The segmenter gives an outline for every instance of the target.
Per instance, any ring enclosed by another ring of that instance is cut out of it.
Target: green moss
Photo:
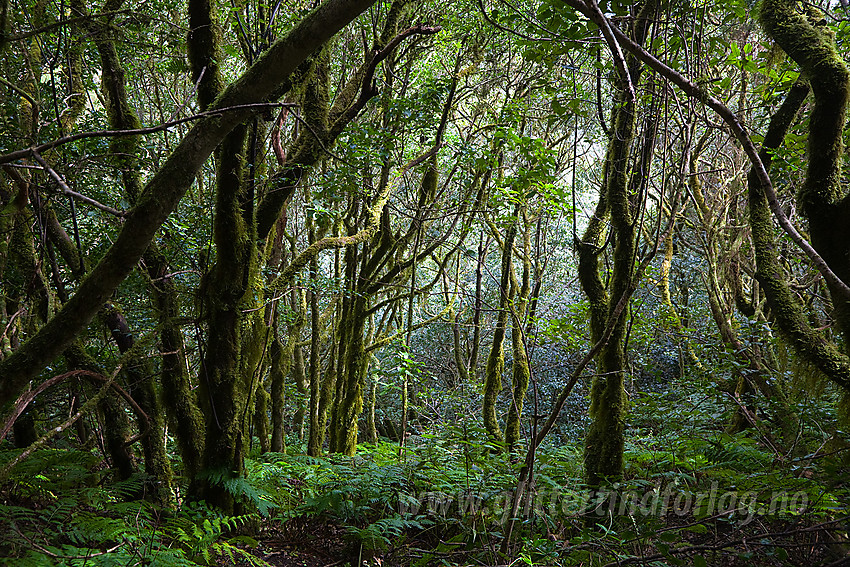
[[[285,390],[285,378],[288,373],[291,359],[286,353],[283,345],[277,337],[277,332],[272,342],[269,353],[271,365],[269,379],[271,392],[272,416],[272,427],[271,450],[277,452],[282,452],[284,443],[284,428],[283,413]]]
[[[505,440],[498,422],[496,411],[496,400],[502,388],[501,377],[505,367],[504,345],[511,303],[513,299],[513,288],[510,284],[510,274],[512,269],[512,250],[517,229],[515,213],[514,219],[508,228],[502,246],[502,254],[499,309],[492,343],[485,370],[485,374],[482,406],[483,420],[486,429],[494,441],[501,442]]]
[[[258,385],[255,394],[256,401],[254,412],[254,435],[259,441],[261,453],[269,452],[271,449],[269,434],[269,426],[268,411],[270,395],[262,385]]]
[[[617,85],[614,95],[612,129],[604,168],[603,191],[594,220],[596,224],[579,246],[579,279],[590,304],[592,342],[599,342],[621,298],[627,294],[639,275],[634,273],[635,244],[636,236],[631,207],[631,189],[643,186],[642,176],[646,175],[645,155],[632,160],[631,155],[635,137],[635,101],[630,100],[623,85]],[[624,421],[626,410],[626,397],[624,388],[626,323],[629,319],[629,309],[627,305],[616,322],[609,338],[597,356],[597,373],[591,387],[590,416],[592,420],[585,442],[585,473],[588,484],[592,487],[617,480],[623,475]],[[613,266],[606,289],[599,274],[598,249],[603,229],[601,224],[606,214],[610,217],[613,248]],[[656,3],[648,0],[641,7],[631,29],[632,38],[640,45],[644,41]],[[637,86],[643,68],[633,56],[629,56],[627,62],[633,83]],[[648,125],[644,137],[646,147],[651,149],[653,133],[652,125]]]
[[[485,373],[482,407],[484,425],[489,434],[497,441],[502,441],[503,437],[496,413],[496,399],[502,388],[501,376],[504,371],[505,360],[502,344],[504,336],[504,331],[499,331],[497,327],[493,345],[488,356]]]
[[[8,245],[8,256],[2,278],[6,297],[18,300],[31,298],[36,301],[38,317],[45,323],[52,315],[51,308],[52,302],[51,293],[45,282],[36,256],[35,245],[31,228],[35,220],[30,210],[26,208],[15,214],[12,220],[12,233]]]
[[[810,6],[803,12],[798,11],[796,3],[789,0],[764,0],[759,16],[765,30],[800,67],[803,75],[809,82],[815,100],[809,119],[808,161],[805,181],[799,192],[798,201],[800,208],[808,218],[812,244],[839,277],[850,282],[850,233],[844,220],[846,215],[845,192],[841,184],[844,129],[850,97],[850,71],[836,48],[834,37],[828,28],[819,24],[822,15]],[[845,336],[850,335],[850,302],[833,289],[832,297],[836,310],[836,317]]]
[[[220,41],[220,31],[212,10],[212,3],[208,0],[190,0],[188,4],[189,24],[190,29],[187,40],[187,53],[192,73],[192,80],[198,83],[198,99],[202,110],[206,110],[223,90],[223,83],[219,66],[221,58],[219,45]]]
[[[530,378],[530,370],[523,342],[521,337],[514,341],[512,370],[513,392],[511,403],[506,421],[505,440],[509,450],[513,450],[520,437],[520,418],[522,414],[523,405]],[[513,335],[521,335],[520,329],[514,328]]]
[[[367,441],[371,443],[377,443],[378,439],[378,434],[375,421],[375,413],[377,397],[377,381],[372,380],[369,389],[369,404],[366,419],[366,431]]]
[[[523,326],[528,311],[532,265],[531,231],[528,225],[528,218],[527,211],[522,209],[522,218],[526,225],[523,242],[523,264],[522,283],[517,282],[512,276],[512,287],[519,285],[519,291],[515,294],[515,304],[512,310],[512,350],[513,356],[512,373],[513,392],[505,427],[505,440],[509,451],[513,452],[520,437],[520,424],[524,402],[530,379],[530,370],[527,352],[525,346],[525,338]]]
[[[358,297],[350,302],[347,315],[340,327],[340,366],[336,387],[336,398],[332,408],[331,429],[331,436],[329,440],[329,448],[331,452],[353,455],[356,449],[358,429],[358,420],[363,408],[363,393],[368,366],[369,356],[365,351],[363,340],[366,317],[366,298]]]
[[[82,59],[83,49],[81,43],[74,42],[69,49],[68,64],[67,73],[70,86],[70,92],[67,98],[67,108],[62,112],[61,117],[62,127],[65,132],[69,132],[72,128],[84,110],[86,102],[85,93],[85,86],[82,79],[83,71]]]
[[[815,100],[809,122],[808,168],[805,182],[798,197],[801,208],[808,218],[812,244],[839,277],[846,281],[850,278],[850,234],[844,221],[844,198],[839,182],[843,149],[842,135],[850,93],[850,72],[836,50],[834,39],[827,30],[811,21],[816,14],[810,9],[804,14],[797,11],[795,2],[787,0],[764,0],[759,16],[765,30],[800,67],[811,88]],[[816,367],[833,381],[850,391],[850,360],[811,326],[802,306],[790,289],[776,249],[773,233],[772,218],[758,178],[751,171],[749,182],[750,219],[758,269],[756,274],[780,329],[802,359]],[[780,109],[771,121],[761,154],[766,167],[770,164],[771,152],[779,147],[808,93],[808,86],[800,83],[793,88]],[[845,338],[850,334],[850,303],[837,290],[831,290],[837,319]]]

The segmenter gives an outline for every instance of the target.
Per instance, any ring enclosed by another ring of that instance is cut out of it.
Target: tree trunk
[[[230,111],[206,117],[196,122],[147,185],[139,202],[127,217],[119,235],[102,259],[59,312],[13,354],[0,362],[0,376],[8,377],[0,382],[0,409],[12,403],[31,379],[67,348],[76,335],[87,325],[114,290],[134,268],[159,228],[193,182],[197,173],[215,148],[231,130],[251,116],[252,111],[247,109]],[[299,21],[287,36],[276,42],[250,67],[216,99],[216,107],[227,107],[274,100],[289,90],[291,74],[313,51],[372,4],[375,0],[329,0]]]
[[[521,282],[517,282],[512,273],[511,287],[515,289],[519,287],[517,291],[511,293],[514,299],[510,307],[511,311],[512,332],[511,334],[513,361],[512,366],[512,397],[506,422],[505,439],[508,450],[512,453],[516,450],[516,445],[520,437],[520,427],[523,406],[531,375],[526,345],[527,338],[524,329],[530,299],[531,259],[532,254],[530,236],[531,229],[527,224],[527,216],[524,206],[519,212],[524,220],[523,257],[523,269]]]
[[[633,57],[629,57],[626,65],[630,79],[621,75],[615,83],[612,128],[604,169],[603,194],[580,246],[580,281],[590,303],[592,342],[597,342],[601,337],[609,317],[613,315],[621,298],[627,295],[633,283],[636,246],[636,228],[633,215],[631,199],[634,188],[640,185],[640,176],[647,176],[648,162],[646,158],[639,159],[630,178],[630,155],[635,136],[636,106],[633,90],[640,80],[641,64]],[[628,303],[617,320],[609,339],[597,355],[597,373],[591,386],[590,416],[592,420],[585,442],[585,473],[588,484],[592,487],[619,480],[623,474],[624,423],[626,404],[624,381],[626,369],[625,344],[629,308]],[[606,214],[610,215],[613,264],[607,290],[602,283],[598,266],[598,250]],[[650,18],[656,8],[652,0],[643,4],[630,32],[640,45],[646,36]],[[644,150],[651,152],[653,137],[644,143]]]
[[[798,64],[814,95],[814,104],[809,118],[808,163],[805,182],[798,196],[799,207],[808,219],[813,246],[839,278],[846,282],[850,281],[850,235],[846,221],[850,198],[842,190],[843,133],[850,94],[850,72],[836,49],[835,40],[827,29],[810,23],[819,12],[812,6],[799,11],[796,2],[788,0],[767,0],[761,4],[760,19],[766,32]],[[753,169],[749,176],[750,221],[757,262],[756,278],[764,292],[770,309],[782,333],[803,360],[815,367],[846,392],[850,391],[850,360],[847,355],[850,344],[850,302],[830,283],[830,292],[839,328],[844,336],[844,352],[811,326],[802,306],[790,288],[777,254],[771,217],[762,185]],[[783,106],[772,119],[760,153],[766,168],[770,165],[771,150],[779,147],[808,91],[808,85],[797,83]]]

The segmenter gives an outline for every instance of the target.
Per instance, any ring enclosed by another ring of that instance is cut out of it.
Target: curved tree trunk
[[[810,84],[815,103],[809,118],[808,165],[805,182],[798,196],[800,207],[808,219],[813,247],[844,282],[850,281],[850,234],[847,221],[850,197],[843,192],[840,182],[842,170],[843,135],[850,92],[850,72],[836,49],[835,40],[826,29],[813,25],[809,18],[815,15],[814,8],[806,7],[803,12],[798,11],[797,2],[790,0],[767,0],[761,5],[760,18],[765,30],[801,68],[803,78]],[[850,301],[830,283],[830,290],[838,326],[845,338],[845,352],[812,328],[802,306],[790,288],[777,254],[772,222],[762,184],[754,170],[749,175],[750,220],[757,263],[756,275],[780,330],[800,357],[817,368],[846,391],[850,391],[850,360],[847,355],[850,332]],[[797,83],[782,106],[772,120],[760,153],[765,166],[769,164],[772,150],[779,147],[798,110],[808,94],[808,85]]]

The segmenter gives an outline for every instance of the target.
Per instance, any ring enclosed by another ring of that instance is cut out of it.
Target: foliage
[[[214,565],[221,560],[260,567],[268,564],[249,551],[258,545],[257,540],[239,533],[260,519],[257,515],[227,517],[203,505],[186,506],[177,511],[163,510],[143,500],[128,500],[141,491],[148,480],[142,474],[122,482],[103,483],[109,472],[100,468],[98,458],[90,453],[79,451],[60,451],[50,449],[38,451],[19,468],[2,489],[3,503],[0,507],[0,532],[6,535],[0,540],[0,556],[19,565],[33,566],[48,565],[134,565],[138,564],[174,567],[197,565]],[[17,452],[7,450],[0,452],[0,460],[6,461]]]
[[[336,554],[389,565],[831,564],[847,532],[850,302],[825,281],[771,216],[782,211],[845,281],[850,275],[847,248],[847,129],[839,90],[850,26],[837,3],[672,0],[647,25],[646,50],[657,59],[651,66],[615,51],[597,23],[628,34],[641,4],[618,0],[422,1],[230,2],[105,2],[10,0],[0,6],[0,368],[27,366],[0,373],[0,425],[12,424],[0,448],[0,471],[15,461],[0,489],[0,556],[16,565],[264,565],[266,549],[314,527]],[[296,51],[332,28],[318,24],[281,58],[274,50],[313,10],[345,5],[369,7],[311,54]],[[588,431],[600,415],[614,416],[601,439],[625,464],[615,483],[587,487]],[[488,434],[481,416],[485,397],[498,430],[522,397],[518,440],[505,445]],[[575,372],[616,307],[615,279],[627,290],[625,315],[581,373]],[[743,134],[760,146],[777,203],[762,203]],[[497,324],[507,347],[499,359],[501,391],[483,391],[482,378]],[[824,89],[801,51],[819,45],[837,70],[836,88]],[[227,102],[234,91],[247,92],[250,108],[198,112],[214,99]],[[303,56],[302,64],[271,86],[247,69],[283,68]],[[128,230],[145,210],[160,219],[144,239]],[[537,437],[563,391],[566,399],[541,445]],[[294,546],[327,562],[314,541],[303,537]],[[770,7],[785,7],[785,19],[763,29]],[[534,479],[523,502],[513,500],[524,474]],[[114,370],[115,382],[96,405],[90,400]],[[783,21],[812,33],[798,42]],[[114,278],[92,297],[77,294]],[[600,399],[605,383],[618,395]],[[782,111],[800,95],[791,117]]]

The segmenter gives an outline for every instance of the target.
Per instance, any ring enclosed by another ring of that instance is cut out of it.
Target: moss
[[[258,294],[253,293],[257,275],[257,252],[253,220],[253,201],[246,196],[245,156],[248,128],[240,124],[227,135],[217,150],[218,166],[216,172],[216,202],[213,226],[216,261],[208,275],[202,302],[209,324],[206,351],[201,370],[199,401],[205,417],[205,443],[201,475],[193,485],[195,498],[205,500],[229,513],[236,511],[239,506],[221,485],[212,481],[214,475],[225,473],[237,476],[242,475],[247,408],[253,399],[254,375],[264,348],[261,326],[261,311],[253,311],[253,316],[243,317],[245,306],[252,306]]]
[[[845,62],[837,52],[834,38],[825,27],[811,24],[812,15],[811,8],[807,16],[796,10],[796,3],[788,0],[766,0],[762,3],[760,18],[765,30],[800,67],[803,74],[809,82],[815,101],[810,118],[807,176],[799,197],[804,211],[812,220],[824,212],[824,208],[836,203],[843,196],[840,186],[840,173],[843,144],[842,132],[846,119],[847,107],[850,100],[850,73]]]
[[[593,421],[585,440],[584,462],[586,473],[586,480],[589,486],[599,486],[607,482],[614,482],[622,476],[623,468],[625,397],[622,371],[608,376],[595,378],[591,391],[592,403],[590,413]]]
[[[400,25],[400,22],[408,10],[407,10],[411,3],[410,0],[394,0],[388,11],[384,27],[378,43],[379,48],[387,45],[396,34]]]
[[[315,452],[307,452],[312,456],[317,456],[321,454],[321,448],[324,442],[325,434],[328,418],[328,408],[333,405],[334,394],[339,377],[337,363],[332,348],[331,357],[331,363],[329,367],[322,377],[321,381],[315,420],[316,425],[314,429],[311,423],[311,430],[310,443],[307,449],[311,449]],[[319,386],[319,379],[315,381]],[[315,430],[315,435],[311,432]]]
[[[493,340],[486,364],[483,391],[482,411],[485,428],[493,440],[499,442],[505,441],[500,427],[496,412],[496,400],[502,388],[501,377],[504,371],[505,361],[504,346],[513,289],[510,285],[510,273],[512,269],[512,255],[513,245],[517,229],[517,214],[506,232],[502,248],[502,253],[499,308]]]
[[[271,392],[272,416],[272,427],[271,450],[275,452],[282,452],[284,443],[284,423],[283,417],[285,389],[285,378],[289,371],[289,364],[290,358],[286,355],[284,347],[275,332],[275,336],[270,347],[269,355],[271,365],[269,379]]]
[[[358,429],[358,420],[363,408],[363,393],[368,366],[369,356],[365,351],[363,340],[366,318],[366,298],[359,296],[350,301],[347,314],[340,327],[339,375],[337,379],[335,402],[332,409],[331,432],[329,447],[331,452],[353,455],[356,449]]]
[[[504,371],[505,360],[503,346],[504,332],[497,327],[496,334],[494,334],[494,341],[486,364],[482,408],[484,424],[487,431],[495,440],[502,441],[503,437],[496,413],[496,400],[502,388],[501,376]]]
[[[266,389],[261,385],[257,387],[255,395],[256,402],[254,412],[254,436],[258,439],[261,453],[268,453],[271,449],[269,434],[269,425],[268,412],[270,396]]]
[[[69,132],[72,128],[84,110],[86,101],[85,94],[85,86],[82,79],[83,73],[82,57],[83,53],[82,42],[75,41],[69,48],[68,65],[67,71],[70,88],[70,92],[66,99],[67,101],[67,106],[60,116],[62,125],[64,132]]]
[[[523,242],[523,270],[521,283],[517,282],[512,277],[512,287],[519,285],[519,290],[515,295],[515,303],[512,313],[512,351],[513,355],[512,374],[513,392],[505,427],[505,440],[509,451],[513,452],[520,437],[520,424],[524,402],[530,379],[530,370],[528,356],[526,351],[523,324],[526,318],[530,299],[530,279],[532,267],[531,262],[532,249],[531,244],[531,231],[528,226],[528,218],[524,208],[521,215],[526,225]]]
[[[523,405],[530,378],[530,371],[527,356],[522,338],[513,339],[513,355],[512,372],[513,390],[511,403],[506,421],[505,436],[505,441],[511,452],[515,447],[520,437],[520,418],[522,414]],[[521,335],[520,328],[514,328],[512,335]]]
[[[582,287],[590,303],[592,340],[595,344],[601,339],[605,329],[621,298],[628,293],[634,278],[635,241],[636,237],[631,206],[631,189],[641,187],[646,174],[645,153],[635,160],[630,159],[635,137],[635,102],[628,97],[624,85],[618,84],[614,92],[612,128],[604,169],[603,192],[594,220],[596,225],[579,246],[579,274]],[[597,356],[597,373],[592,382],[590,413],[592,421],[585,442],[585,472],[588,484],[593,487],[619,479],[623,474],[624,420],[626,409],[626,397],[624,388],[626,323],[629,319],[629,309],[627,305],[616,322],[608,340]],[[602,229],[601,223],[606,214],[610,216],[613,248],[613,264],[607,288],[603,287],[597,258]],[[639,44],[643,43],[656,3],[649,0],[641,5],[631,30],[632,38]],[[643,68],[633,56],[629,56],[627,62],[633,83],[637,86]],[[649,124],[644,136],[645,150],[652,147],[654,129]]]
[[[51,293],[42,275],[39,261],[36,256],[35,245],[32,232],[30,228],[35,221],[31,211],[27,208],[22,210],[12,218],[12,234],[8,244],[8,257],[3,274],[2,279],[7,297],[17,299],[31,298],[35,300],[37,306],[36,313],[43,323],[51,317]]]
[[[600,340],[604,331],[607,311],[608,295],[601,278],[599,260],[607,218],[609,213],[607,196],[603,193],[600,197],[594,212],[581,239],[575,242],[578,255],[578,276],[581,287],[588,300],[590,315],[591,342],[594,344]]]
[[[759,16],[766,31],[801,68],[815,99],[809,122],[808,166],[805,183],[798,196],[801,208],[808,218],[813,245],[839,277],[846,281],[850,278],[850,234],[844,221],[844,204],[839,179],[841,171],[842,134],[850,91],[850,73],[835,48],[834,40],[827,30],[811,23],[812,10],[805,15],[796,11],[796,3],[785,0],[764,0]],[[766,296],[768,304],[782,333],[803,361],[811,364],[846,390],[850,390],[850,362],[840,350],[811,327],[802,306],[790,289],[776,249],[771,216],[758,178],[751,171],[749,178],[750,221],[757,262],[757,278]],[[761,152],[765,166],[769,167],[772,151],[779,147],[809,91],[807,84],[797,83],[772,119]],[[850,331],[850,303],[835,290],[831,290],[837,319],[845,339]]]
[[[198,99],[202,110],[206,110],[223,90],[223,83],[219,66],[221,55],[219,45],[220,31],[212,11],[212,3],[208,0],[190,0],[188,4],[189,24],[190,29],[187,40],[187,53],[192,73],[192,81],[198,83]]]
[[[368,410],[366,416],[366,440],[371,443],[377,443],[378,439],[378,433],[375,420],[375,413],[377,397],[377,381],[373,380],[370,383],[368,401]]]
[[[804,12],[797,11],[797,3],[789,0],[764,0],[759,14],[763,28],[798,65],[811,86],[814,102],[809,119],[808,156],[806,179],[798,194],[799,207],[807,217],[813,246],[839,277],[845,281],[850,281],[850,232],[845,221],[848,200],[841,184],[844,129],[850,97],[850,71],[836,48],[835,39],[828,28],[818,24],[822,16],[814,7],[807,7]],[[831,290],[836,317],[845,339],[850,333],[850,302],[836,290]]]
[[[437,191],[438,183],[438,173],[437,156],[435,154],[431,161],[425,167],[425,171],[422,178],[420,194],[420,201],[419,206],[422,207],[427,203],[432,202]]]
[[[292,347],[292,375],[296,386],[297,396],[297,407],[292,419],[292,426],[299,440],[303,440],[304,434],[304,419],[306,412],[306,404],[308,389],[308,384],[302,347],[295,344],[301,335],[300,329],[297,333],[290,332]],[[302,322],[304,317],[300,317]]]

